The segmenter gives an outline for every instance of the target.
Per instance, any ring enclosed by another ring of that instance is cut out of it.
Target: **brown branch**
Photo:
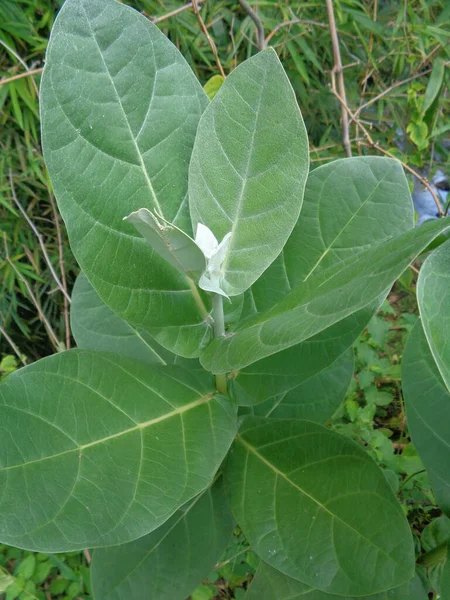
[[[65,337],[66,349],[70,349],[71,345],[71,334],[69,310],[70,297],[67,290],[67,283],[64,265],[64,254],[62,237],[60,223],[60,217],[58,212],[57,212],[55,203],[52,192],[49,189],[49,198],[52,209],[54,222],[57,234],[58,250],[58,260],[62,286],[64,290],[63,301],[63,311],[65,327]]]
[[[16,194],[11,170],[9,170],[9,177],[11,192],[14,202],[37,238],[43,254],[46,263],[54,280],[68,302],[72,302],[65,286],[64,286],[57,275],[48,255],[42,236],[19,201]]]
[[[19,79],[33,75],[42,73],[43,69],[44,68],[36,68],[38,69],[33,69],[28,71],[24,73],[22,73],[6,78],[1,79],[0,82],[0,87],[3,85]]]
[[[155,24],[157,24],[177,15],[193,7],[193,2],[188,2],[188,3],[179,8],[176,9],[166,14],[159,17],[149,17],[151,21]],[[201,4],[207,0],[197,0],[199,6]],[[146,16],[150,16],[144,11],[143,14]]]
[[[207,28],[200,13],[198,2],[198,0],[192,0],[192,5],[193,11],[196,16],[201,29],[207,39],[213,53],[218,68],[222,77],[225,79],[226,76],[219,58],[217,49],[215,44],[209,33]]]
[[[347,104],[344,77],[338,36],[336,26],[334,13],[333,0],[326,0],[327,9],[332,45],[334,61],[334,66],[332,72],[332,76],[336,73],[338,81],[339,90],[339,94],[342,99],[341,102],[342,140],[345,152],[347,157],[351,157],[352,155],[349,131],[349,124],[348,115],[345,106]]]
[[[27,72],[28,74],[31,71],[28,66],[25,62],[16,51],[7,44],[2,40],[0,38],[0,44],[6,48],[8,52],[9,52],[20,62]],[[36,83],[33,78],[31,80],[36,92],[37,96],[39,96],[39,92]]]
[[[240,5],[254,23],[256,28],[256,33],[258,50],[261,51],[265,49],[267,44],[264,34],[264,27],[261,19],[254,9],[250,5],[246,0],[238,0]]]
[[[24,366],[28,363],[27,362],[22,356],[19,349],[18,348],[2,326],[0,326],[0,332],[5,338],[11,347],[12,349],[19,359]]]
[[[335,95],[347,112],[349,117],[354,121],[361,130],[366,141],[367,142],[359,142],[359,144],[367,145],[375,149],[383,154],[400,162],[405,170],[416,177],[430,193],[434,200],[440,217],[444,215],[438,198],[427,179],[403,161],[401,160],[390,152],[381,147],[378,143],[374,141],[368,130],[348,106],[345,99],[341,97],[336,88],[335,74],[332,71],[332,93]]]
[[[404,80],[396,82],[390,86],[370,100],[363,104],[354,112],[357,117],[360,113],[360,112],[372,104],[376,102],[384,96],[389,93],[394,89],[412,81],[416,79],[431,73],[432,69],[431,68],[424,71],[416,74]]]
[[[274,28],[268,35],[265,40],[266,46],[274,36],[281,28],[292,25],[297,24],[301,24],[315,26],[322,28],[328,29],[329,25],[328,24],[306,19],[295,18],[278,24]],[[338,30],[341,35],[346,35],[354,39],[355,36]]]
[[[31,289],[30,285],[25,278],[20,272],[10,257],[6,238],[6,234],[4,231],[4,243],[6,258],[11,267],[24,285],[30,298],[38,313],[39,319],[44,325],[51,342],[56,350],[59,351],[62,346],[53,329],[50,323],[46,317],[39,302]]]

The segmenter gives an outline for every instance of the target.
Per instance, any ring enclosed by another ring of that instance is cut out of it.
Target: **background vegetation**
[[[296,91],[310,137],[312,168],[348,154],[390,154],[399,158],[407,169],[430,179],[438,168],[449,174],[449,123],[450,5],[446,0],[332,0],[343,69],[333,51],[326,0],[251,0],[252,15],[244,0],[197,0],[193,5],[171,0],[134,0],[128,2],[156,23],[179,48],[203,83],[211,89],[222,71],[225,75],[265,44],[275,47]],[[55,0],[0,0],[0,378],[21,365],[72,345],[69,322],[70,292],[77,270],[55,203],[39,146],[39,84],[49,32],[61,1]],[[450,536],[450,521],[437,510],[427,477],[409,438],[401,391],[401,360],[405,338],[417,315],[414,290],[418,264],[404,274],[356,346],[357,371],[344,404],[329,425],[363,443],[382,467],[409,518],[415,538],[420,572],[433,597],[438,597],[437,581],[442,557],[438,549]],[[50,556],[0,546],[0,599],[89,598],[89,552]],[[241,598],[258,562],[238,531],[222,562],[193,596],[191,600],[208,600],[212,598]],[[342,130],[342,120],[348,120],[347,133]]]

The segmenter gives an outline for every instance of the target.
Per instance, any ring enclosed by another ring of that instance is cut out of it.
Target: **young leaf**
[[[144,598],[148,600],[185,600],[203,579],[207,577],[224,552],[232,534],[234,523],[223,490],[221,478],[214,485],[177,512],[157,530],[133,542],[123,545],[95,550],[93,557],[91,574],[94,597],[100,600],[126,600]]]
[[[76,279],[72,294],[72,301],[70,313],[71,330],[78,348],[83,349],[111,352],[152,364],[173,364],[177,357],[158,345],[145,331],[135,328],[119,317],[103,302],[89,282],[85,275],[81,272]]]
[[[447,241],[434,251],[427,259],[421,268],[417,288],[417,295],[423,328],[436,364],[447,387],[450,391],[450,347],[448,343],[450,335],[450,273],[449,269],[450,257],[450,241]]]
[[[343,400],[350,384],[354,369],[354,362],[353,349],[349,348],[334,363],[293,389],[277,397],[268,400],[252,407],[251,414],[264,417],[288,419],[303,419],[323,424],[332,416]]]
[[[329,594],[358,596],[375,594],[401,585],[414,577],[414,550],[412,537],[404,514],[383,474],[367,453],[354,442],[309,421],[303,421],[246,417],[228,459],[226,469],[226,483],[232,512],[255,552],[264,560],[287,575]]]
[[[186,198],[188,165],[199,118],[208,102],[207,97],[181,54],[151,22],[138,12],[112,0],[66,0],[52,30],[41,88],[42,141],[45,158],[61,213],[67,226],[72,250],[85,273],[100,296],[117,314],[135,326],[145,328],[165,347],[187,357],[198,355],[200,345],[206,341],[210,331],[206,321],[209,308],[191,280],[161,259],[123,218],[144,206],[191,234]]]
[[[434,493],[439,504],[446,513],[450,516],[450,392],[441,375],[432,354],[422,327],[420,319],[414,326],[412,331],[409,335],[402,362],[402,385],[404,394],[408,420],[408,424],[414,444],[429,474]]]
[[[236,425],[235,410],[228,400],[215,395],[210,376],[171,366],[156,367],[112,354],[73,350],[46,358],[15,372],[0,384],[0,421],[5,432],[0,450],[0,542],[44,552],[62,552],[81,548],[122,544],[142,536],[160,526],[183,504],[207,487],[222,461],[234,437]]]
[[[268,563],[261,562],[254,577],[244,600],[353,600],[348,596],[339,596],[327,594],[304,584],[283,574],[267,564]],[[398,588],[379,594],[369,596],[361,597],[360,600],[427,600],[427,595],[421,582],[420,578],[417,576],[408,583]]]
[[[213,340],[202,354],[201,361],[205,368],[215,373],[236,370],[310,338],[374,301],[388,288],[418,254],[425,249],[434,238],[450,227],[450,218],[425,223],[419,227],[383,242],[314,275],[293,289],[289,295],[269,311],[245,323],[238,331],[220,339]]]
[[[275,51],[270,49],[253,57],[235,69],[227,78],[200,120],[189,171],[189,199],[192,222],[206,224],[220,240],[231,230],[232,236],[222,270],[221,287],[228,296],[239,295],[251,286],[281,251],[299,216],[308,169],[308,148],[305,128],[293,91]]]
[[[183,273],[187,275],[197,283],[206,266],[206,260],[202,251],[193,239],[175,225],[167,221],[155,211],[155,214],[144,208],[140,208],[123,219],[132,224],[148,243],[163,259]]]

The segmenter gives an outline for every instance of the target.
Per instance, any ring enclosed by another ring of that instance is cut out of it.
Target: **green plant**
[[[43,553],[95,548],[92,570],[93,595],[100,600],[139,597],[150,590],[154,598],[183,599],[208,575],[226,548],[236,520],[254,553],[264,561],[253,587],[266,569],[316,597],[407,597],[422,586],[415,574],[413,539],[401,507],[384,475],[366,451],[348,438],[324,427],[342,400],[353,370],[351,345],[377,310],[396,278],[450,224],[445,219],[413,228],[413,212],[407,182],[398,161],[367,156],[337,161],[308,173],[307,136],[292,88],[273,49],[259,53],[230,73],[211,103],[179,52],[156,27],[130,8],[106,0],[67,0],[53,29],[40,93],[44,154],[73,251],[83,271],[73,295],[72,326],[79,349],[59,353],[10,374],[0,386],[0,419],[6,433],[0,445],[1,541]]]

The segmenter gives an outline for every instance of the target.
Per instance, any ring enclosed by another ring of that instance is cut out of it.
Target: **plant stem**
[[[214,337],[216,338],[225,336],[225,328],[223,304],[223,299],[221,295],[212,292],[212,310]],[[227,384],[226,375],[224,373],[215,375],[216,383],[216,387],[219,392],[226,395],[227,393]]]

